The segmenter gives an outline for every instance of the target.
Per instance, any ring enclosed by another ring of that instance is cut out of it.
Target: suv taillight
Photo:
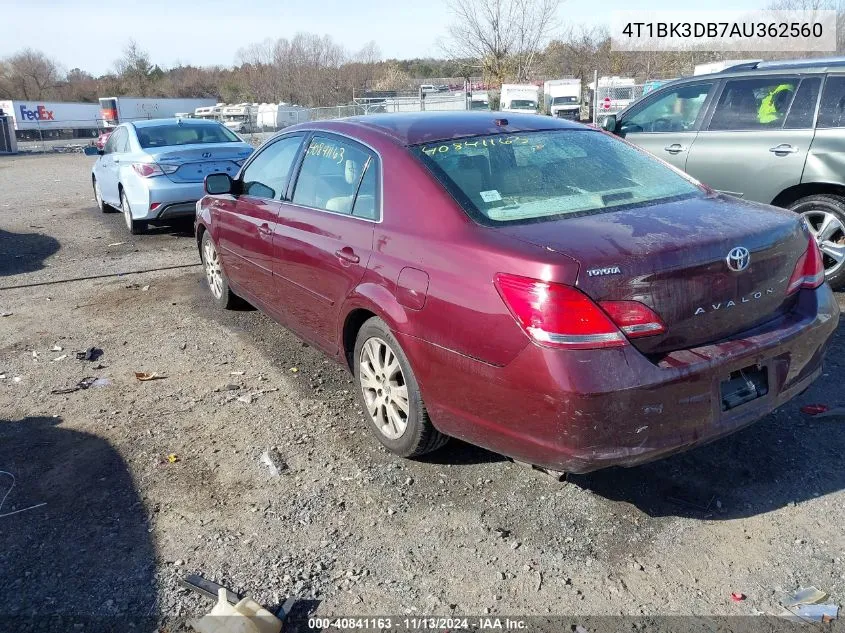
[[[665,327],[659,317],[645,305],[632,301],[610,301],[601,303],[601,307],[579,290],[569,286],[519,276],[499,273],[495,279],[495,286],[506,305],[519,324],[534,341],[542,346],[569,349],[590,349],[622,346],[626,344],[626,333],[629,337],[646,336],[665,332]]]
[[[818,288],[824,282],[825,274],[822,256],[814,238],[811,235],[807,249],[801,256],[797,262],[787,288],[787,296],[803,288],[812,289]]]

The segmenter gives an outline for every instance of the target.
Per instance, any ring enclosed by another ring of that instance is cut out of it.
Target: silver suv
[[[713,74],[690,77],[668,83],[605,121],[603,127],[661,158],[718,191],[741,198],[787,208],[803,214],[823,253],[827,280],[835,287],[845,287],[845,58],[746,63]]]

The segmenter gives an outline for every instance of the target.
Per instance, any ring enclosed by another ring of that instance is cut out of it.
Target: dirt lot
[[[420,462],[389,456],[370,436],[354,400],[349,375],[256,311],[220,313],[213,307],[203,283],[191,226],[156,229],[149,236],[129,237],[118,214],[100,214],[94,206],[89,173],[92,159],[79,155],[46,155],[0,159],[0,380],[0,500],[0,574],[0,619],[21,616],[38,628],[32,614],[96,616],[93,624],[69,630],[100,630],[124,617],[170,618],[169,631],[212,605],[178,586],[178,578],[195,571],[270,606],[296,595],[316,615],[437,614],[749,615],[779,613],[781,592],[812,584],[830,593],[834,601],[845,599],[845,490],[845,422],[814,420],[798,412],[801,404],[843,402],[845,335],[840,327],[824,375],[805,395],[742,433],[690,453],[631,470],[613,469],[559,483],[488,452],[455,441]],[[288,469],[273,478],[259,456],[275,449]],[[88,377],[107,379],[108,384],[63,394],[52,393]],[[94,346],[103,353],[93,360],[78,360],[75,353]],[[155,372],[167,378],[139,383],[134,372]],[[747,600],[732,602],[733,591],[745,593]]]

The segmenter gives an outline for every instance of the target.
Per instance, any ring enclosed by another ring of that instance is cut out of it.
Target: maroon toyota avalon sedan
[[[456,437],[526,462],[564,471],[584,472],[612,465],[634,465],[707,442],[750,424],[806,389],[820,373],[825,347],[839,320],[839,308],[827,284],[816,244],[796,214],[719,195],[632,146],[595,129],[553,118],[506,112],[388,114],[313,123],[286,129],[253,154],[234,181],[226,173],[209,176],[197,210],[196,233],[210,289],[222,307],[245,299],[353,371],[358,395],[378,440],[399,456],[421,455]]]

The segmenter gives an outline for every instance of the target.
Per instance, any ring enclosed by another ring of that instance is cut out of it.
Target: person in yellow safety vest
[[[776,121],[786,113],[781,110],[789,104],[789,99],[783,99],[789,95],[784,94],[778,99],[779,94],[787,92],[794,92],[794,87],[790,84],[780,84],[769,93],[762,101],[758,109],[758,120],[762,125]]]

